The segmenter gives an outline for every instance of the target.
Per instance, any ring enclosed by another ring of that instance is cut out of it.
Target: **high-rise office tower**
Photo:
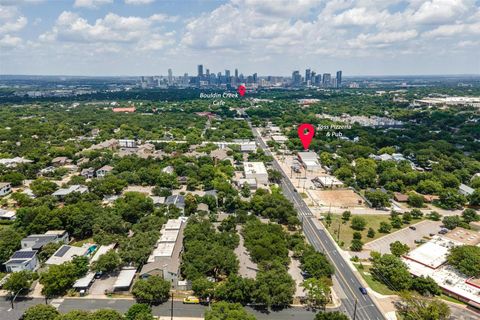
[[[314,83],[318,86],[320,86],[322,81],[321,82],[322,78],[322,76],[323,75],[319,74],[315,76]]]
[[[323,76],[323,86],[326,87],[330,86],[331,82],[331,74],[329,73],[324,73]]]
[[[170,86],[173,82],[173,74],[172,69],[168,69],[168,83]]]
[[[198,77],[203,77],[203,65],[201,64],[197,66],[198,70]]]
[[[225,75],[227,79],[227,82],[230,77],[230,70],[225,69],[227,70],[225,70]]]
[[[235,79],[238,80],[239,72],[238,74],[238,69],[235,69]]]
[[[311,80],[311,69],[306,69],[305,72],[305,82],[309,82],[307,81]]]
[[[210,70],[208,69],[206,69],[206,77],[208,78],[210,75]]]
[[[342,83],[342,71],[340,70],[341,71],[337,71],[336,74],[337,83],[337,87],[341,87]]]
[[[296,86],[300,85],[301,81],[301,76],[299,71],[298,70],[294,70],[296,71],[293,71],[292,76],[292,83],[295,87]]]
[[[257,83],[258,79],[258,77],[257,73],[254,73],[253,76],[253,83]]]

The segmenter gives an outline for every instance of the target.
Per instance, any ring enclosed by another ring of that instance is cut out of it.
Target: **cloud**
[[[8,34],[1,38],[0,39],[0,47],[14,47],[18,46],[22,43],[22,39],[19,37],[12,36]]]
[[[385,20],[391,15],[386,11],[379,12],[377,11],[370,11],[363,7],[357,8],[352,8],[341,13],[333,17],[333,23],[337,26],[362,26],[373,25]]]
[[[150,4],[154,2],[156,0],[124,0],[125,4],[136,5],[141,5]]]
[[[113,3],[113,0],[75,0],[74,7],[83,7],[85,8],[94,9],[106,4],[110,4]]]
[[[428,24],[432,24],[447,23],[459,18],[466,13],[475,8],[475,0],[431,0],[423,3],[416,12],[412,16],[413,21],[419,23]]]
[[[469,24],[462,23],[447,25],[443,25],[422,34],[423,38],[440,38],[458,36],[480,35],[480,22]]]

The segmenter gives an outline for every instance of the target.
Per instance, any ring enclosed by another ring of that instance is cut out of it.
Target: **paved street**
[[[312,220],[313,214],[295,189],[285,173],[274,158],[273,164],[275,169],[281,172],[284,177],[282,181],[282,189],[284,194],[294,205],[298,211],[303,224],[304,232],[309,242],[313,245],[316,250],[324,252],[331,260],[335,268],[335,275],[345,295],[342,299],[342,304],[341,309],[353,318],[355,313],[356,319],[362,320],[385,319],[385,317],[374,303],[370,296],[361,294],[359,287],[363,286],[349,266],[348,266],[335,245],[334,241],[330,238],[325,230],[317,228]],[[257,142],[267,155],[272,155],[265,143],[260,137],[256,129],[252,130]]]

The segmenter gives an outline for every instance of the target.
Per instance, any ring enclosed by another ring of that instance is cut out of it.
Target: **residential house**
[[[15,272],[27,270],[32,272],[38,268],[38,264],[37,251],[28,249],[22,249],[17,251],[12,255],[8,261],[4,263],[7,272]]]
[[[459,193],[465,196],[468,196],[474,193],[475,191],[474,189],[464,184],[460,184],[459,189]]]
[[[7,195],[12,192],[11,185],[10,183],[6,182],[0,182],[0,197],[3,196]]]
[[[55,157],[51,162],[53,166],[62,166],[68,164],[72,162],[72,160],[71,160],[66,157]]]
[[[0,208],[0,220],[15,220],[16,216],[16,212],[12,210],[5,210]]]
[[[113,167],[109,166],[110,165],[105,165],[96,171],[96,175],[98,178],[102,178],[106,176],[108,174],[113,170]]]
[[[170,195],[172,196],[168,196],[165,202],[166,205],[168,206],[173,205],[175,206],[183,212],[185,207],[185,197],[182,195]]]
[[[78,193],[82,194],[88,192],[88,188],[86,186],[80,185],[72,185],[67,188],[65,188],[59,189],[52,194],[54,196],[58,198],[59,199],[64,199],[65,197],[66,196],[73,193]]]
[[[81,171],[80,175],[86,178],[86,179],[90,179],[94,177],[95,172],[94,168],[89,167],[91,168],[86,168]]]
[[[74,257],[79,256],[85,256],[91,252],[92,244],[85,244],[81,247],[67,245],[63,245],[44,263],[49,266],[52,265],[59,265],[69,261],[73,260]]]
[[[33,234],[26,237],[21,240],[21,248],[26,249],[41,250],[46,244],[51,243],[56,243],[61,242],[65,244],[69,243],[69,235],[67,231],[63,230],[52,230],[47,232],[44,234]]]

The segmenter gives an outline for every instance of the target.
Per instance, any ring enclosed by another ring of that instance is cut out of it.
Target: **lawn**
[[[370,273],[370,266],[363,266],[363,269],[360,268],[360,264],[356,263],[354,263],[355,266],[365,281],[371,289],[383,295],[394,295],[398,294],[398,293],[388,288],[387,286],[380,282],[374,279]]]
[[[338,243],[342,249],[349,249],[351,242],[353,238],[353,234],[356,230],[351,229],[351,221],[354,216],[358,216],[364,218],[367,224],[364,230],[360,231],[362,235],[362,241],[366,243],[379,238],[386,235],[377,231],[379,227],[381,222],[390,222],[390,215],[373,215],[369,214],[365,215],[352,215],[349,222],[348,220],[345,224],[341,217],[343,217],[339,214],[331,214],[332,222],[330,226],[327,226],[325,219],[323,223],[332,236]],[[371,226],[375,231],[375,236],[372,238],[368,238],[367,235],[368,230]],[[412,224],[420,221],[422,219],[415,219],[411,221],[411,225]],[[394,232],[400,229],[392,229],[391,232]],[[340,238],[338,238],[338,230],[340,230]],[[403,225],[404,228],[408,225]]]

